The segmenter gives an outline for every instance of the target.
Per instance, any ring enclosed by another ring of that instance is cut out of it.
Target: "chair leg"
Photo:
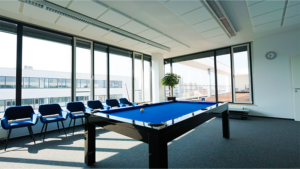
[[[5,149],[5,152],[8,144],[8,142],[11,132],[12,129],[10,129],[8,134],[7,137]]]
[[[41,138],[41,134],[42,135],[45,124],[44,122],[42,128],[40,135]]]
[[[71,124],[72,120],[71,118],[69,125],[68,131],[69,131]]]
[[[60,133],[59,125],[57,121],[57,125],[59,133]]]
[[[44,142],[45,137],[47,129],[48,123],[46,123],[44,135],[43,142]]]
[[[35,145],[35,141],[33,131],[31,126],[29,126],[29,128],[31,132],[32,138],[34,142]]]
[[[84,125],[83,118],[81,118],[82,122],[82,125],[84,129]]]
[[[74,119],[73,128],[73,135],[74,135],[75,123],[76,119]]]
[[[32,135],[29,127],[28,125],[28,130],[31,138],[32,140]]]
[[[66,137],[67,137],[67,136],[63,122],[62,120],[61,123],[63,127]]]

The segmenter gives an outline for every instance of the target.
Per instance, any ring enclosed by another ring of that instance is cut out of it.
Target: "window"
[[[151,101],[151,77],[152,79],[151,74],[151,56],[144,55],[143,57],[144,63],[144,101],[146,102]]]
[[[234,83],[234,98],[235,102],[247,103],[252,102],[251,95],[251,80],[250,71],[249,50],[249,45],[240,45],[242,46],[238,46],[232,47],[233,55],[233,60],[232,58],[233,66],[233,71],[232,71],[234,75],[233,77]]]
[[[143,56],[142,54],[134,53],[134,85],[134,96],[135,102],[142,102],[143,100],[143,62],[142,58]]]
[[[231,70],[231,61],[230,48],[226,48],[228,49],[219,50],[216,52],[217,68],[217,79],[218,97],[218,101],[225,102],[232,102],[232,97]]]
[[[62,87],[64,84],[64,79],[71,79],[71,59],[72,55],[71,38],[52,33],[31,28],[27,27],[24,27],[23,46],[22,73],[23,78],[22,101],[22,105],[32,105],[36,112],[40,104],[56,103],[60,103],[59,97],[71,97],[71,89],[67,88],[63,89]],[[65,104],[61,104],[63,109],[65,109]]]
[[[170,65],[171,59],[165,59],[164,62],[164,74],[171,73],[171,69]],[[169,90],[167,86],[166,85],[164,89],[165,91],[165,99],[166,101],[168,96],[169,98]]]
[[[112,87],[110,89],[110,96],[112,96],[117,99],[122,98],[126,98],[131,101],[133,101],[132,98],[132,90],[133,92],[132,85],[132,53],[128,51],[115,48],[109,48],[110,54],[109,58],[110,58],[109,62],[110,74],[110,86],[114,86]],[[121,86],[117,84],[119,83],[115,83],[115,81],[119,81],[123,82],[121,88],[116,88],[115,86]]]
[[[173,90],[173,96],[177,97],[178,100],[182,100],[205,101],[215,101],[214,94],[214,73],[213,75],[214,69],[214,52],[205,52],[207,53],[196,54],[189,57],[183,58],[173,59],[172,64],[173,72],[181,76],[179,83]]]
[[[16,85],[16,69],[17,47],[17,36],[16,34],[17,26],[18,25],[7,22],[0,21],[0,112],[2,112],[7,108],[13,105],[12,103],[15,103],[16,89],[15,91]]]
[[[105,103],[107,98],[107,90],[106,86],[107,80],[107,46],[95,43],[94,46],[94,77],[95,81],[94,84],[95,92],[94,92],[96,101],[97,100],[99,100],[104,103]]]
[[[76,39],[76,87],[77,85],[76,92],[76,99],[79,98],[78,102],[79,101],[83,101],[86,106],[88,100],[91,93],[90,85],[91,71],[91,57],[92,43],[84,40],[80,40]]]
[[[249,50],[250,43],[241,45],[194,54],[164,60],[165,68],[165,73],[169,72],[173,72],[181,76],[180,82],[172,91],[178,100],[192,100],[213,101],[240,103],[253,103],[251,85],[251,66]],[[166,96],[168,96],[168,90],[166,87]]]

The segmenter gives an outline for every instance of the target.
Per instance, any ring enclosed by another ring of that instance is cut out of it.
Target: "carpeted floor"
[[[196,128],[183,136],[169,143],[168,149],[169,161],[169,168],[300,168],[300,122],[295,122],[291,120],[274,119],[254,117],[249,117],[249,120],[230,120],[231,134],[231,138],[228,140],[222,137],[221,119],[217,118]],[[60,135],[57,131],[49,132],[46,136],[47,140],[43,143],[39,135],[34,135],[37,141],[35,146],[29,136],[10,140],[7,151],[4,151],[4,143],[0,143],[0,169],[11,168],[89,168],[148,168],[148,145],[146,144],[101,128],[97,128],[97,140],[96,145],[97,149],[96,162],[93,166],[89,167],[84,164],[84,150],[83,127],[77,126],[74,137],[69,133],[67,138],[61,131]]]

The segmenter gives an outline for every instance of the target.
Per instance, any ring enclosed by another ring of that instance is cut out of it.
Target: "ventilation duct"
[[[219,1],[217,0],[203,0],[205,3],[209,8],[215,16],[216,16],[220,23],[223,27],[229,36],[232,37],[237,35],[235,30],[228,17],[225,12],[225,11],[222,7]]]
[[[33,6],[38,7],[57,14],[64,16],[77,21],[81,22],[109,31],[113,32],[128,38],[131,39],[147,44],[154,47],[168,51],[172,50],[168,47],[152,41],[121,29],[105,23],[95,19],[91,18],[79,13],[73,11],[55,4],[42,0],[18,0],[20,1]],[[179,42],[179,43],[183,44],[180,42]]]

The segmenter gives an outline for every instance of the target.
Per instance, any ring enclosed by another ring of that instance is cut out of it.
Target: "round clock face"
[[[268,52],[266,55],[266,58],[272,60],[270,59],[274,59],[276,57],[276,53],[271,51],[272,52]]]

